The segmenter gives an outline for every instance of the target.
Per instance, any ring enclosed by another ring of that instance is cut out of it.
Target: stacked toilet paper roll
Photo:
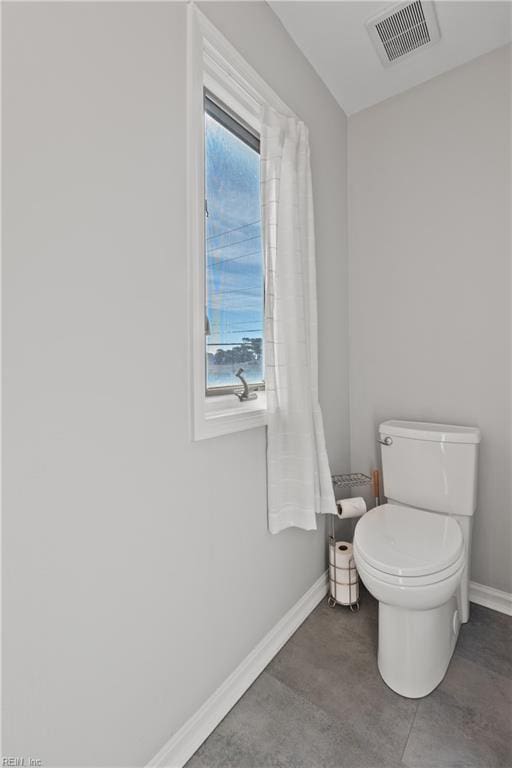
[[[344,605],[350,605],[356,603],[359,598],[359,580],[353,557],[353,550],[351,542],[341,541],[337,541],[333,544],[330,544],[329,551],[329,568],[330,590],[331,596],[335,599],[337,603]]]

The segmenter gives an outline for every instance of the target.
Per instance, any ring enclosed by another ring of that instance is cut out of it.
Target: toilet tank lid
[[[476,444],[480,443],[481,437],[480,429],[477,427],[468,427],[435,423],[406,421],[398,420],[389,420],[380,424],[379,431],[380,435],[398,436],[410,439],[439,442],[448,443],[455,443]]]

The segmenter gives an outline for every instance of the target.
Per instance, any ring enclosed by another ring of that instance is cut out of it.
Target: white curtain
[[[281,115],[266,107],[263,113],[261,137],[261,179],[264,245],[266,260],[265,361],[268,416],[267,445],[269,530],[274,533],[293,526],[308,530],[316,528],[316,513],[335,513],[335,503],[325,443],[322,417],[318,397],[317,330],[317,312],[313,207],[309,144],[307,127],[296,118]]]

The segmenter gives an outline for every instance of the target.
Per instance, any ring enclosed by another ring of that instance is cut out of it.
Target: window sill
[[[194,439],[200,440],[232,433],[258,427],[266,426],[266,393],[259,390],[257,399],[244,402],[238,401],[235,395],[224,395],[205,398],[202,412],[195,421]]]

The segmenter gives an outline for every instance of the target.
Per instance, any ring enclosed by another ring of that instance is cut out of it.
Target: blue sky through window
[[[261,239],[260,172],[260,155],[205,111],[206,191],[208,214],[206,221],[206,302],[211,334],[206,336],[207,352],[207,383],[209,387],[241,384],[234,375],[241,366],[249,382],[259,382],[263,380],[262,340],[263,336],[264,276]]]

